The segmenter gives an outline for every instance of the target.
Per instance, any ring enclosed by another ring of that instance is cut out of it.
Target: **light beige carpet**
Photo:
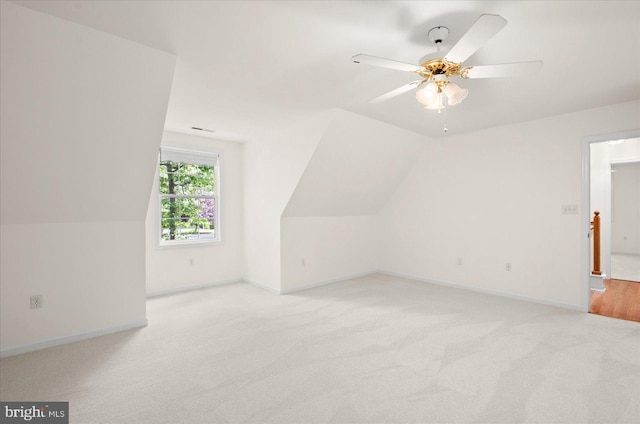
[[[70,400],[71,423],[531,423],[640,423],[640,324],[386,276],[377,274],[281,297],[247,284],[235,284],[153,299],[148,302],[148,327],[0,360],[0,398],[4,400]]]

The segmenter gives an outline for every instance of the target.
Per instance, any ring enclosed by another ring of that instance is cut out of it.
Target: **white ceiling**
[[[411,92],[381,104],[369,105],[368,100],[416,79],[414,74],[350,63],[352,55],[363,53],[412,63],[435,50],[426,35],[429,28],[442,24],[452,31],[442,50],[446,52],[483,13],[500,14],[510,23],[464,64],[473,65],[543,60],[544,67],[536,76],[515,79],[463,80],[459,84],[470,89],[470,97],[447,113],[450,134],[640,99],[640,2],[514,1],[196,1],[16,1],[22,5],[178,55],[178,59],[165,128],[185,132],[192,126],[216,129],[216,137],[242,141],[258,137],[261,131],[275,129],[329,108],[342,108],[428,136],[441,137],[444,116],[422,109]]]

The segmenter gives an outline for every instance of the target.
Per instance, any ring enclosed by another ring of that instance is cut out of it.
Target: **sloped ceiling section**
[[[328,126],[288,203],[282,216],[287,217],[328,216],[360,216],[377,214],[416,160],[429,139],[425,137],[351,112],[340,110],[335,112],[335,118]]]
[[[69,222],[144,221],[156,159],[164,125],[175,64],[175,56],[136,43],[6,2],[2,2],[1,25],[1,210],[2,224],[24,224]]]

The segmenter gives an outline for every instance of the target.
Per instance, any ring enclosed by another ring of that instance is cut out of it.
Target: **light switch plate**
[[[562,214],[578,214],[578,205],[574,204],[569,204],[565,205],[562,205]]]

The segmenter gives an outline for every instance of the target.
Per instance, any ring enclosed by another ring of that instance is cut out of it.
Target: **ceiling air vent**
[[[215,131],[216,130],[209,129],[198,127],[193,126],[190,128],[197,131],[201,131],[210,133],[214,133]]]

